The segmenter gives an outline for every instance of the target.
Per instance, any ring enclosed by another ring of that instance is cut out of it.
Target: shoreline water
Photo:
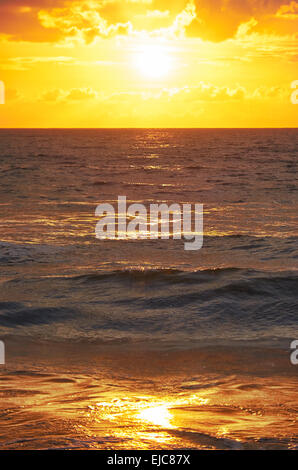
[[[277,349],[226,347],[212,347],[180,351],[169,350],[159,351],[146,351],[144,347],[127,349],[120,346],[76,345],[67,345],[39,342],[19,343],[15,341],[8,342],[8,350],[11,355],[5,368],[0,368],[1,397],[0,420],[3,424],[0,436],[0,449],[119,449],[285,449],[293,449],[298,447],[298,436],[296,418],[296,400],[297,378],[296,370],[289,362],[288,352]]]

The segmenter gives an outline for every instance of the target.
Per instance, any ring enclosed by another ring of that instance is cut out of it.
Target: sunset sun
[[[156,46],[143,46],[134,56],[134,62],[135,66],[139,72],[144,78],[153,79],[157,79],[162,78],[168,75],[171,71],[173,66],[171,57],[168,52],[164,49],[160,47]]]

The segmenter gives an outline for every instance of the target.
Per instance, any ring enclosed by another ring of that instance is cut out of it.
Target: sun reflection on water
[[[166,405],[162,405],[158,406],[149,408],[146,408],[140,411],[137,416],[140,420],[151,423],[154,425],[165,427],[169,428],[174,427],[171,423],[171,418],[172,420],[173,416]]]
[[[150,396],[114,398],[109,401],[99,402],[93,405],[88,405],[89,430],[93,435],[101,432],[102,428],[110,427],[113,429],[111,437],[122,441],[133,440],[134,444],[141,448],[146,448],[153,442],[160,445],[173,444],[175,439],[173,431],[179,429],[179,424],[176,419],[177,412],[183,408],[187,409],[191,405],[202,406],[208,403],[208,399],[202,398],[194,394],[194,395],[179,397],[163,397],[162,399]]]

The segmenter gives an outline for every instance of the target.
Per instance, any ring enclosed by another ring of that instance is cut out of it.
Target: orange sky
[[[291,83],[298,78],[298,2],[286,0],[91,0],[74,1],[53,0],[0,0],[0,78],[6,85],[6,103],[0,106],[0,127],[296,127],[298,122],[298,107],[291,103]]]

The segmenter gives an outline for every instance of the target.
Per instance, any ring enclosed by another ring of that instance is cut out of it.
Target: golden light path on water
[[[93,405],[89,405],[87,415],[89,422],[85,430],[90,437],[101,431],[101,427],[110,428],[107,424],[109,421],[113,430],[111,434],[113,439],[129,440],[133,439],[135,445],[139,448],[150,448],[155,443],[161,445],[167,444],[174,445],[177,440],[174,434],[175,430],[179,430],[180,426],[176,421],[175,410],[186,407],[193,406],[199,407],[208,404],[209,400],[194,394],[187,397],[158,399],[151,396],[131,397],[127,398],[113,399],[109,402],[100,402]]]
[[[172,427],[171,420],[173,417],[170,412],[166,405],[160,405],[155,407],[149,408],[147,408],[139,412],[138,416],[140,420],[146,421],[155,425],[166,427]]]

